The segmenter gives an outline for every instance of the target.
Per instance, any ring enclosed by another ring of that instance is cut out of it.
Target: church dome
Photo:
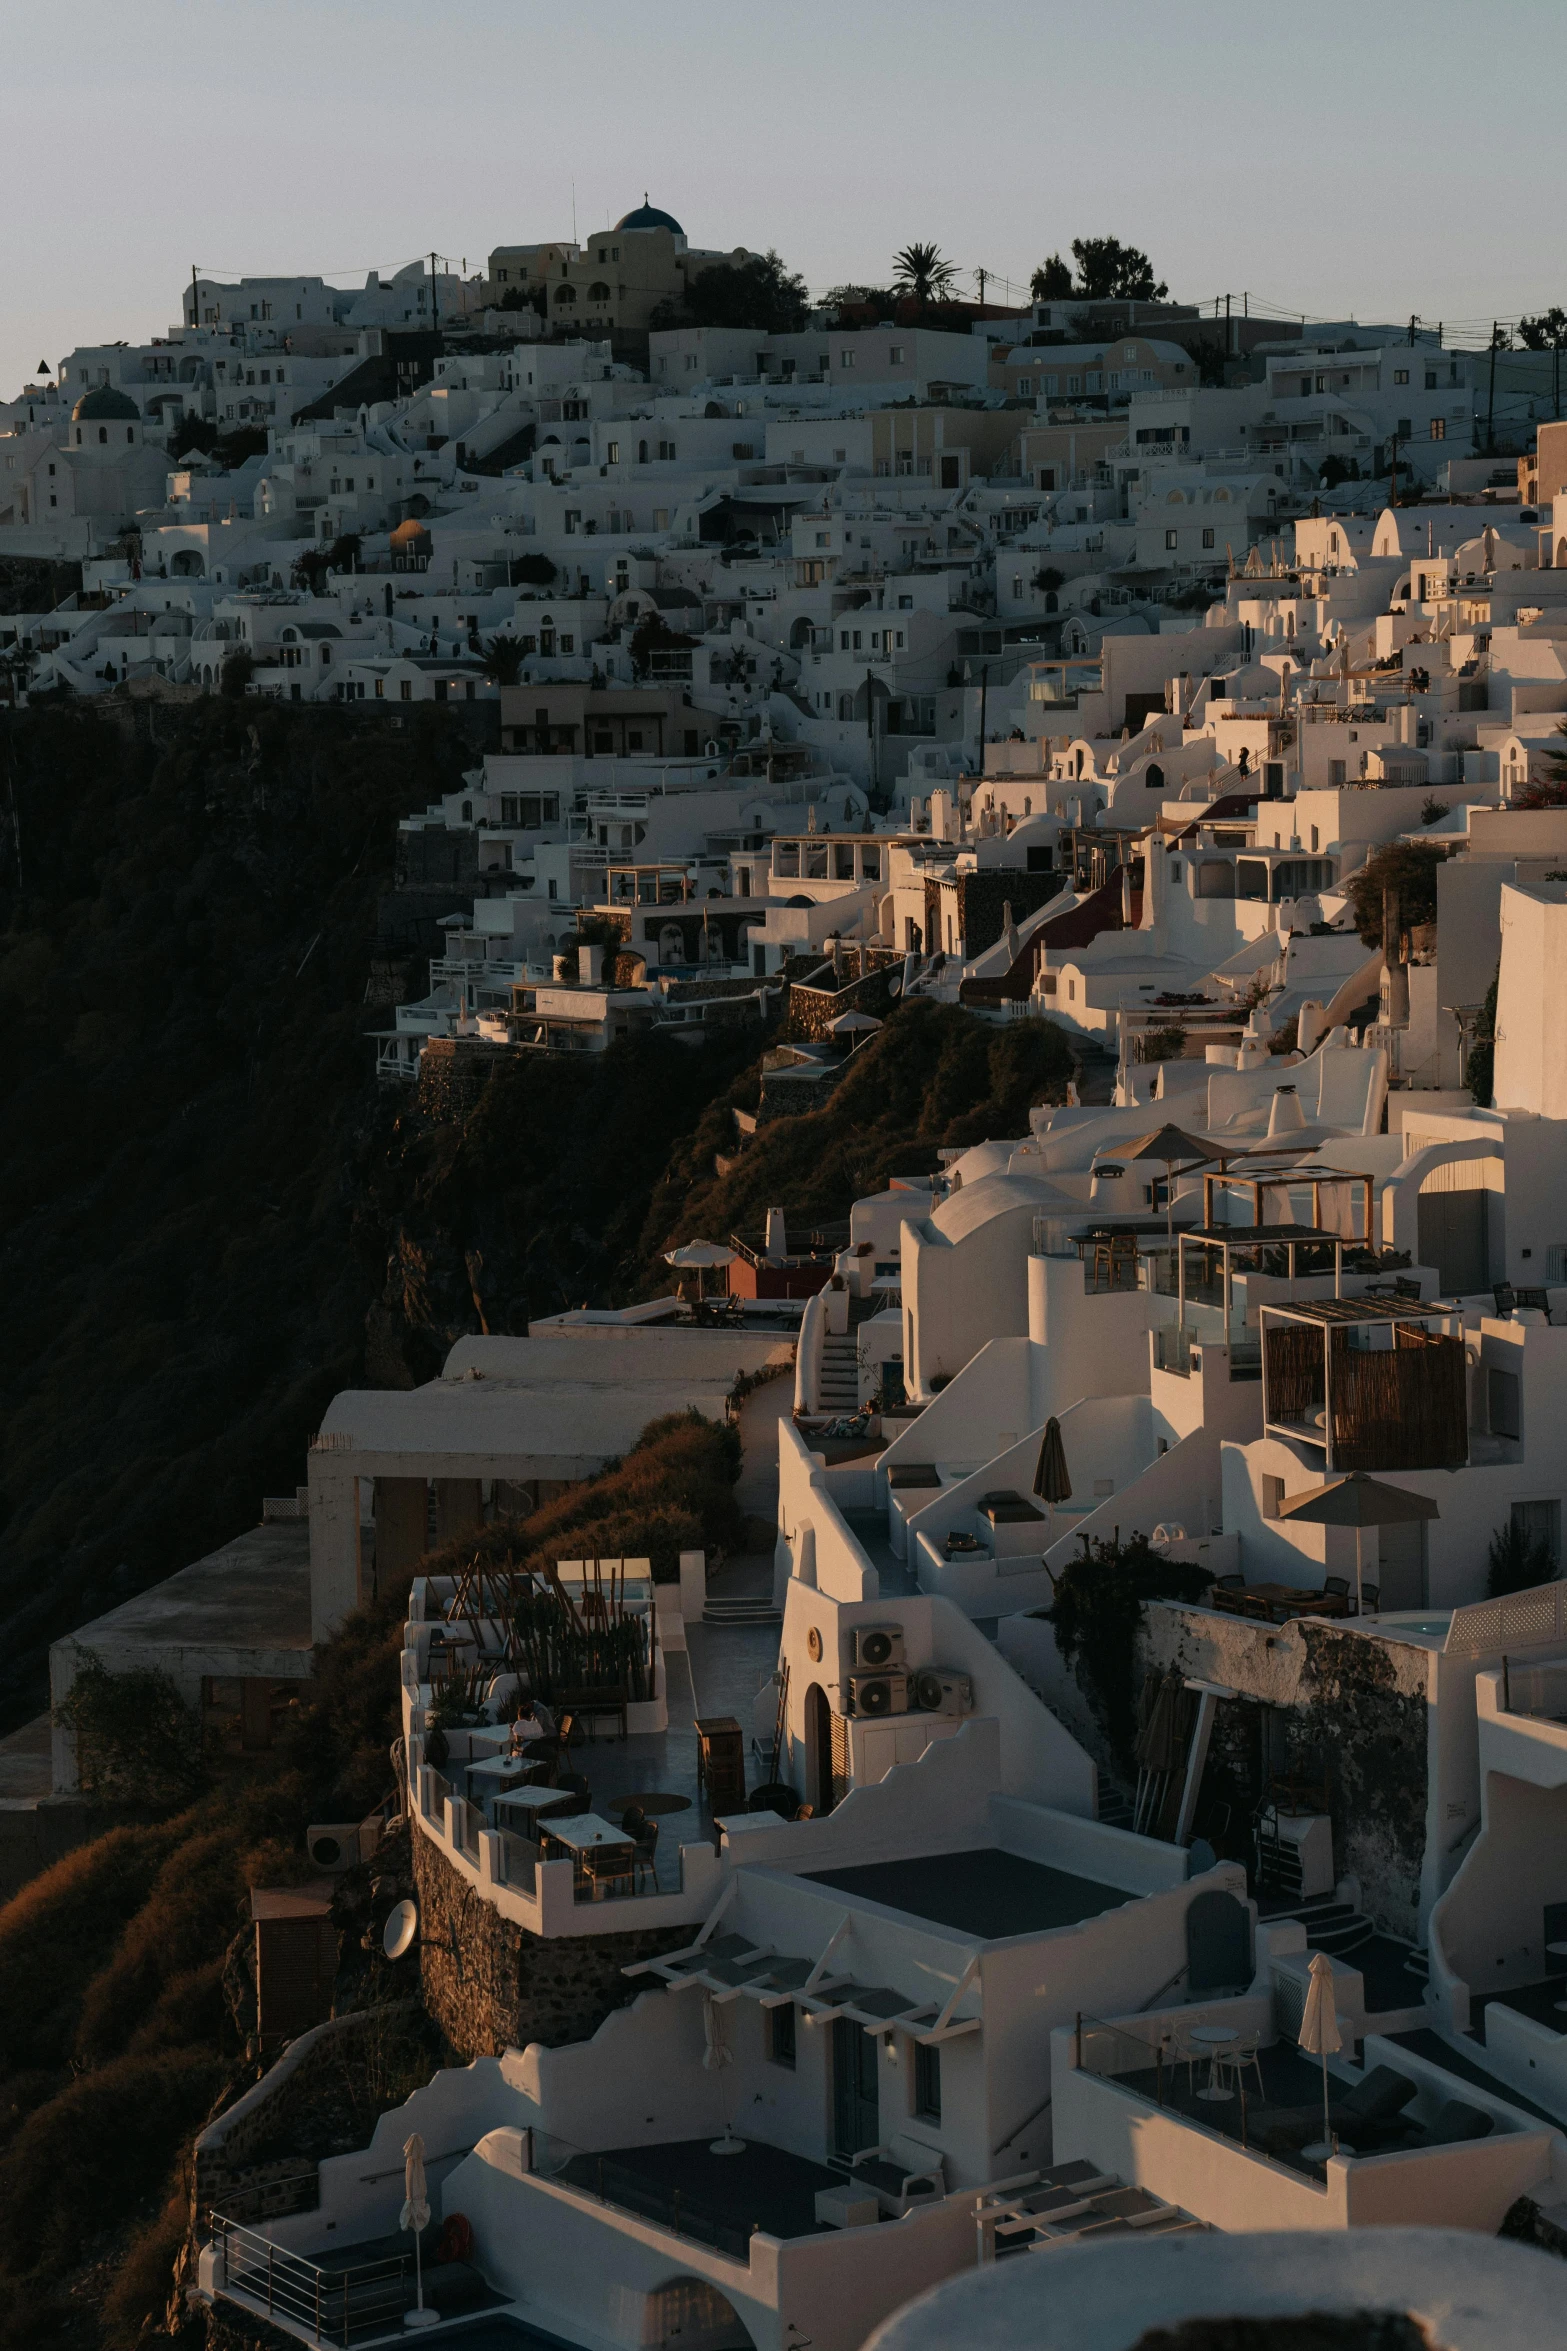
[[[124,393],[108,385],[99,385],[81,396],[72,410],[72,422],[104,422],[119,421],[137,423],[141,421],[140,412],[135,403]]]
[[[666,212],[649,204],[645,194],[643,205],[627,213],[615,226],[622,231],[661,229],[667,230],[678,236],[683,236],[684,232],[679,223]]]

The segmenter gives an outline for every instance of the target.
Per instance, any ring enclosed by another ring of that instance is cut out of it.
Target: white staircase
[[[825,1413],[854,1413],[859,1407],[859,1373],[856,1341],[852,1334],[828,1335],[823,1339],[820,1393],[820,1410]]]

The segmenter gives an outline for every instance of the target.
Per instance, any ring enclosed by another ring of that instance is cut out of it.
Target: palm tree
[[[957,274],[956,266],[945,259],[936,244],[912,243],[894,256],[894,288],[900,294],[912,298],[922,314],[934,300],[945,299],[950,295]]]
[[[490,639],[484,649],[487,665],[499,686],[514,687],[519,681],[525,656],[520,640],[509,634],[498,634]]]

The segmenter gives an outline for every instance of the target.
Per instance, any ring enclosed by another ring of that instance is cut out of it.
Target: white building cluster
[[[974,2311],[1046,2302],[1097,2238],[1164,2238],[1149,2276],[1243,2275],[1210,2233],[1328,2236],[1321,2267],[1379,2310],[1417,2290],[1344,2237],[1419,2226],[1567,2244],[1567,1844],[1567,1062],[1549,1011],[1567,964],[1567,487],[1545,426],[1525,507],[1475,457],[1471,364],[1428,337],[1347,328],[1205,375],[1189,313],[979,319],[971,336],[913,326],[650,330],[643,368],[616,356],[692,260],[678,226],[646,206],[585,247],[504,247],[471,301],[527,338],[430,358],[416,385],[375,387],[426,295],[448,321],[465,286],[408,278],[358,297],[198,286],[183,331],[18,405],[9,551],[51,528],[88,554],[89,593],[27,623],[30,686],[216,688],[240,650],[254,691],[402,720],[411,701],[491,704],[464,787],[403,827],[404,893],[451,893],[428,990],[380,1040],[389,1077],[431,1053],[581,1050],[799,988],[822,1026],[773,1077],[810,1102],[849,1042],[926,997],[993,1025],[1054,1020],[1078,1062],[1066,1102],[856,1202],[841,1234],[735,1236],[727,1317],[673,1296],[464,1342],[425,1388],[339,1396],[309,1456],[311,1638],[425,1550],[601,1470],[661,1410],[734,1417],[777,1533],[759,1582],[728,1598],[696,1553],[656,1585],[645,1560],[559,1562],[555,1598],[634,1657],[623,1681],[552,1693],[583,1739],[521,1753],[512,1720],[539,1699],[507,1594],[471,1578],[416,1577],[403,1649],[401,1787],[419,1899],[387,1932],[474,2056],[383,2117],[370,2149],[320,2161],[305,2209],[212,2221],[196,2290],[314,2339],[348,2276],[394,2276],[404,2141],[422,2136],[436,2217],[466,2249],[424,2275],[448,2321],[483,2310],[570,2344],[852,2351],[924,2287],[1009,2262],[1027,2285],[975,2284]],[[271,352],[267,453],[141,496],[173,413],[209,417]],[[528,2026],[547,1969],[614,1982],[592,2036],[553,2042]],[[302,408],[279,413],[278,367],[344,371]]]

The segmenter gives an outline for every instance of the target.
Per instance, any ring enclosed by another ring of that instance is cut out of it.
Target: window
[[[820,549],[829,549],[831,545],[831,535],[829,531],[817,531],[814,535],[814,545]]]
[[[888,352],[888,360],[890,365],[901,365],[904,361],[905,353],[903,345],[889,345]]]
[[[620,445],[618,440],[612,440],[607,443],[606,452],[606,461],[611,464],[618,464],[620,460]]]
[[[1277,1520],[1280,1515],[1280,1508],[1285,1492],[1285,1482],[1282,1477],[1266,1475],[1262,1479],[1262,1516],[1265,1521]]]
[[[914,2113],[916,2118],[937,2123],[941,2120],[940,2046],[916,2042],[914,2046]]]
[[[1424,388],[1428,391],[1433,391],[1438,388],[1438,377],[1436,369],[1426,369],[1424,376]]]
[[[1343,787],[1346,782],[1346,763],[1341,760],[1329,761],[1329,787]]]
[[[1205,549],[1212,549],[1215,544],[1215,533],[1213,527],[1207,527],[1202,530],[1202,544]]]
[[[1548,1551],[1553,1562],[1560,1563],[1561,1504],[1558,1499],[1528,1501],[1515,1501],[1511,1507],[1512,1526],[1516,1534],[1529,1544],[1542,1544]]]
[[[1395,434],[1397,438],[1407,440],[1412,434],[1412,421],[1406,417],[1397,419],[1395,426]]]
[[[840,352],[840,368],[849,369],[855,365],[856,354],[851,350],[845,349]]]
[[[1175,551],[1178,544],[1178,535],[1175,529],[1167,529],[1165,533],[1165,546],[1167,551]]]
[[[1430,437],[1432,441],[1439,442],[1445,440],[1445,420],[1439,417],[1430,419]]]
[[[767,2055],[770,2062],[791,2070],[796,2068],[796,2009],[793,2002],[785,2002],[768,2010]]]
[[[1033,379],[1028,376],[1018,378],[1016,390],[1020,397],[1031,398],[1034,390]]]
[[[1394,385],[1407,385],[1410,380],[1410,371],[1406,368],[1395,369],[1393,376]]]

